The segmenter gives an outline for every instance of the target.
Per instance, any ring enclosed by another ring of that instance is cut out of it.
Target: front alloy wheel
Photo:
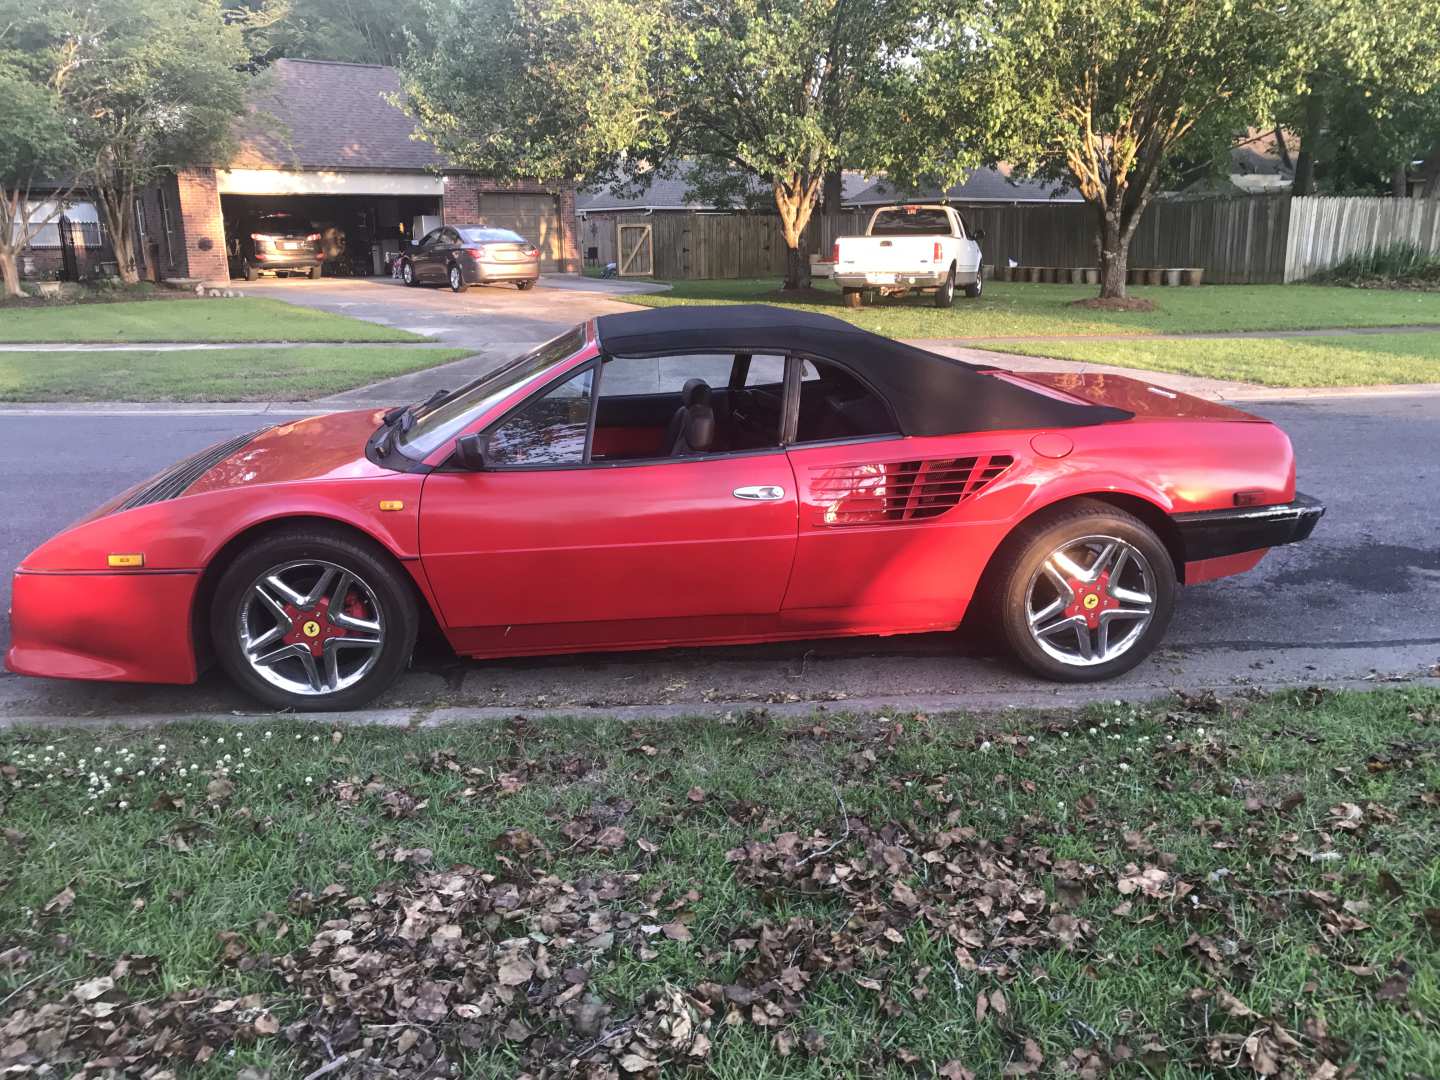
[[[418,611],[413,588],[388,553],[367,540],[338,529],[297,527],[270,534],[239,554],[217,583],[210,621],[212,639],[223,667],[242,688],[271,706],[301,710],[349,709],[364,705],[388,687],[408,665],[417,634]]]
[[[451,263],[448,272],[448,281],[452,292],[459,293],[466,291],[468,286],[464,279],[462,271],[458,264]]]
[[[402,264],[402,269],[401,274],[403,283],[407,286],[414,286],[416,283],[415,273],[412,265],[408,260]]]

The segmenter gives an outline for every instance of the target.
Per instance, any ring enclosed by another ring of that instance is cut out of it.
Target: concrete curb
[[[1098,694],[1094,687],[1059,687],[1050,691],[1016,691],[859,698],[765,704],[753,701],[543,708],[511,707],[418,706],[351,712],[300,714],[301,718],[328,725],[429,729],[457,723],[499,723],[521,715],[530,720],[553,720],[590,717],[636,721],[708,719],[758,712],[783,718],[854,714],[923,713],[933,716],[982,715],[1020,711],[1075,710],[1099,703],[1118,702],[1140,703],[1207,691],[1198,687],[1118,687]],[[103,716],[69,717],[41,714],[0,715],[0,729],[20,727],[142,728],[200,720],[250,725],[274,722],[279,717],[294,718],[297,714],[227,710],[213,712],[149,713]],[[1399,687],[1440,688],[1440,678],[1418,677],[1401,680],[1317,680],[1313,685],[1327,689],[1371,692]],[[1255,680],[1242,686],[1230,684],[1210,688],[1222,699],[1258,692],[1266,694],[1299,688],[1296,683]]]

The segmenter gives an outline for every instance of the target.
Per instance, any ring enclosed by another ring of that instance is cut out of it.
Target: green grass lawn
[[[1159,308],[1151,313],[1099,312],[1068,307],[1070,301],[1095,296],[1096,287],[986,282],[983,298],[971,301],[959,295],[951,309],[935,309],[929,295],[882,301],[857,310],[844,309],[835,287],[826,281],[816,283],[828,299],[796,306],[840,317],[873,331],[901,339],[938,339],[1103,334],[1137,334],[1375,326],[1440,323],[1440,294],[1311,286],[1204,286],[1192,288],[1134,287],[1131,294],[1153,300]],[[752,302],[781,303],[777,298],[778,280],[676,281],[671,292],[626,296],[627,302],[648,306],[664,306],[682,303]]]
[[[178,351],[92,351],[0,352],[0,402],[83,401],[297,401],[317,397],[459,359],[468,354],[467,350],[418,347],[355,347],[318,345],[299,348],[244,348]]]
[[[27,307],[0,310],[0,343],[30,343],[231,342],[266,341],[398,342],[426,340],[420,336],[397,329],[271,299],[247,298],[136,301]]]
[[[1329,387],[1420,383],[1440,383],[1440,333],[1405,333],[1277,339],[1234,338],[1230,339],[1045,340],[1022,342],[977,342],[984,348],[1031,355],[1109,364],[1160,372],[1173,372],[1280,387]]]
[[[697,721],[514,721],[433,729],[336,729],[279,716],[252,724],[188,723],[144,731],[51,728],[0,733],[0,1063],[70,1075],[103,1045],[136,1073],[296,1080],[330,1063],[336,1075],[457,1075],[705,1075],[727,1080],[849,1077],[1160,1076],[1413,1077],[1440,1076],[1440,693],[1407,689],[1343,696],[1315,690],[1227,703],[1208,698],[1004,717],[830,716],[781,721],[760,710]]]

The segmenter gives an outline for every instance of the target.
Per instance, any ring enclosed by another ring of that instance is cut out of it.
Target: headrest
[[[714,441],[716,428],[713,410],[706,405],[694,409],[687,418],[685,440],[691,450],[699,452],[709,451]]]
[[[686,381],[682,389],[682,404],[687,407],[709,404],[712,392],[710,387],[703,379],[693,378]]]

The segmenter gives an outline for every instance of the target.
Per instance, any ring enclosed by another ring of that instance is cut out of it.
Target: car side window
[[[594,367],[588,366],[509,416],[490,432],[487,456],[494,465],[504,467],[579,465],[585,463],[591,411]]]
[[[437,229],[428,233],[422,238],[417,246],[421,248],[425,248],[430,246],[435,243],[441,231]]]
[[[442,243],[453,245],[460,243],[458,234],[455,230],[447,228],[441,231],[440,239]]]
[[[887,403],[846,369],[828,361],[807,359],[802,362],[799,407],[795,442],[802,443],[897,434],[898,429]]]

